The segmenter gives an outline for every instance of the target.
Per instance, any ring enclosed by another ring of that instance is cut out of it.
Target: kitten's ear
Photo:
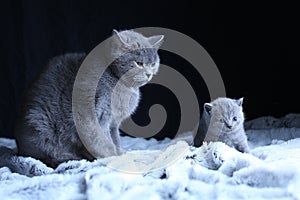
[[[116,31],[118,30],[113,29],[113,35],[117,36],[117,37],[122,44],[126,46],[130,46],[129,45],[127,42],[125,37],[121,34],[119,33],[121,32]]]
[[[157,49],[162,45],[164,37],[164,35],[154,35],[156,36],[152,36],[148,38],[149,43],[153,46],[152,47]]]
[[[115,29],[113,29],[113,35],[118,34],[118,31]]]
[[[240,106],[242,106],[244,97],[241,98],[236,100],[236,103]]]
[[[204,109],[209,115],[210,113],[210,112],[212,109],[213,105],[210,103],[205,103],[204,105]]]

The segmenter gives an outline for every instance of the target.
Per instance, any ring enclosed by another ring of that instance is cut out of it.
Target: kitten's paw
[[[216,170],[220,168],[222,166],[224,162],[237,154],[237,151],[224,143],[220,142],[211,142],[204,148],[206,148],[206,152],[204,158],[205,162],[205,166],[210,169]]]
[[[236,149],[241,152],[244,153],[249,153],[250,151],[250,147],[249,149],[248,145],[239,145]]]
[[[220,166],[224,163],[224,159],[222,155],[217,149],[213,149],[212,154],[213,159],[214,163],[218,166]]]

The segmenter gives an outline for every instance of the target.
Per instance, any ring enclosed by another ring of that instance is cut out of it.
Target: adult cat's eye
[[[155,67],[156,63],[152,63],[151,66],[151,67]]]
[[[136,62],[137,66],[141,68],[143,67],[143,63],[141,62]]]
[[[233,117],[233,121],[237,121],[237,117],[235,117],[237,116]]]

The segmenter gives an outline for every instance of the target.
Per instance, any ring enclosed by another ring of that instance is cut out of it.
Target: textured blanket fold
[[[217,199],[300,199],[300,171],[299,167],[300,159],[300,140],[298,127],[289,127],[263,128],[261,120],[258,126],[251,124],[252,129],[247,131],[250,141],[251,150],[249,154],[241,153],[220,142],[205,144],[199,148],[190,147],[185,141],[172,142],[169,138],[159,142],[154,139],[147,140],[139,138],[122,137],[121,144],[128,152],[124,155],[102,159],[91,162],[84,160],[66,162],[61,164],[55,169],[50,168],[34,158],[16,157],[15,162],[21,165],[19,173],[14,173],[7,167],[0,167],[0,199],[31,199],[118,199]],[[15,140],[0,138],[0,157],[11,156],[16,150]]]

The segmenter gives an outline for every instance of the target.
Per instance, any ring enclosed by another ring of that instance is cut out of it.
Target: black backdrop
[[[245,97],[244,106],[247,119],[268,115],[279,117],[289,113],[295,113],[300,112],[299,101],[299,74],[295,71],[299,64],[299,33],[297,29],[299,25],[299,16],[297,6],[286,3],[254,3],[203,1],[178,1],[124,1],[119,0],[109,1],[71,1],[52,0],[48,1],[8,1],[0,1],[0,36],[1,40],[0,47],[1,58],[0,75],[0,136],[12,137],[13,125],[21,99],[22,93],[28,84],[35,78],[49,59],[56,55],[68,52],[88,52],[105,39],[111,35],[113,28],[119,30],[150,26],[170,28],[181,32],[193,38],[205,48],[218,66],[225,84],[227,96],[235,98]],[[196,79],[189,70],[188,63],[165,52],[160,52],[162,62],[171,66],[181,66],[192,82],[197,83],[196,88],[202,96],[198,96],[200,103],[210,100],[204,84]],[[141,124],[148,120],[144,112],[151,101],[151,94],[157,94],[149,87],[142,90],[146,95],[135,118]],[[172,120],[164,128],[170,130],[176,126]],[[172,105],[176,105],[176,101],[172,101]],[[172,107],[171,112],[177,112]],[[171,104],[166,100],[164,104]],[[175,114],[169,116],[179,116]]]

